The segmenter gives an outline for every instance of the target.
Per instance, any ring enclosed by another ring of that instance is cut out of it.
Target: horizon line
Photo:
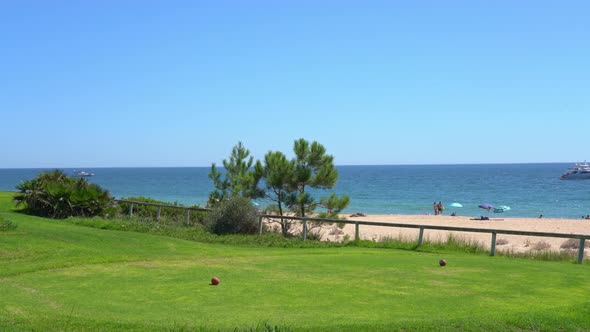
[[[513,165],[536,164],[560,164],[571,163],[571,161],[566,162],[562,161],[554,161],[550,162],[491,162],[469,163],[418,163],[414,164],[410,163],[406,164],[337,164],[336,167],[353,167],[382,166],[449,166],[472,165]],[[89,169],[122,168],[209,168],[212,166],[77,166],[55,167],[48,167],[42,166],[40,167],[0,167],[0,170],[15,169]]]

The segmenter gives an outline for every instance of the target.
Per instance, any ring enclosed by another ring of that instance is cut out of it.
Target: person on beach
[[[434,215],[438,215],[438,206],[435,201],[434,203],[433,201],[433,205]]]
[[[437,210],[438,208],[439,214],[441,214],[442,215],[444,211],[444,209],[443,205],[441,201],[439,201],[437,205]]]

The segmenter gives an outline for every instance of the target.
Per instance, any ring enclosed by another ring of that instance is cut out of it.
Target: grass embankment
[[[0,330],[234,330],[271,330],[275,325],[281,330],[305,331],[478,330],[494,331],[547,330],[590,330],[590,272],[588,264],[580,265],[567,262],[547,262],[469,254],[455,251],[431,252],[352,247],[288,248],[245,246],[196,242],[151,234],[81,227],[70,223],[28,216],[13,211],[9,193],[0,193],[0,216],[16,224],[17,229],[0,232]],[[209,285],[212,276],[221,278],[220,286]],[[449,264],[444,268],[437,265],[443,254]]]

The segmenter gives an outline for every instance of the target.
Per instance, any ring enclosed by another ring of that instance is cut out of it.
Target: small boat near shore
[[[582,163],[576,163],[575,166],[568,168],[565,173],[563,173],[560,177],[560,179],[565,180],[589,179],[590,179],[590,165],[585,161]]]

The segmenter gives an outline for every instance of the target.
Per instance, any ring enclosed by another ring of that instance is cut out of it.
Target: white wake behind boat
[[[561,175],[560,179],[564,180],[575,179],[590,179],[590,165],[585,161],[582,163],[576,163],[574,167],[571,167],[566,170],[566,172]]]

